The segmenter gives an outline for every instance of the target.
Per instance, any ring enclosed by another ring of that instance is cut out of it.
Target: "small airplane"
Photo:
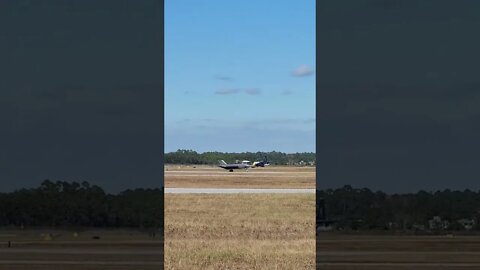
[[[249,161],[245,160],[240,163],[239,163],[237,159],[236,163],[231,164],[227,164],[224,160],[220,160],[220,162],[219,167],[231,171],[229,172],[233,172],[234,169],[243,169],[247,170],[252,166]]]
[[[267,161],[267,157],[265,156],[263,161],[255,161],[252,166],[255,167],[263,167],[268,166],[271,164]]]

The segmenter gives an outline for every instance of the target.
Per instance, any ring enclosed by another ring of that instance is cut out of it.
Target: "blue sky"
[[[179,149],[192,149],[200,152],[209,151],[237,152],[248,151],[273,151],[294,152],[315,151],[315,0],[293,1],[273,1],[165,0],[165,151],[170,152]]]

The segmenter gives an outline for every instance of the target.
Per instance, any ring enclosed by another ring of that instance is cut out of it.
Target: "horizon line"
[[[233,152],[224,152],[216,150],[204,151],[200,151],[189,149],[177,149],[176,151],[164,152],[164,154],[174,153],[178,151],[185,150],[189,151],[193,151],[200,154],[207,153],[216,152],[220,153],[233,154],[252,153],[269,153],[273,152],[280,153],[289,154],[308,153],[312,153],[316,154],[317,153],[313,151],[295,152],[286,152],[273,150],[269,151],[251,151]]]

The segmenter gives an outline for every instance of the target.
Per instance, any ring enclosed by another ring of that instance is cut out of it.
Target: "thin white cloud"
[[[261,93],[260,89],[255,88],[251,88],[249,89],[244,89],[244,91],[246,94],[253,95],[259,95]]]
[[[273,118],[251,119],[243,119],[232,123],[232,122],[225,119],[214,118],[202,118],[194,119],[188,118],[182,119],[176,122],[176,124],[187,125],[199,125],[211,127],[211,128],[220,127],[226,128],[227,127],[247,127],[272,128],[297,129],[301,127],[310,129],[315,122],[315,118],[310,117],[304,118],[275,117]]]
[[[292,71],[292,76],[299,77],[309,76],[313,74],[314,74],[314,70],[307,65],[304,64],[297,67],[297,68]]]
[[[278,117],[276,118],[271,118],[259,119],[248,121],[241,123],[242,127],[246,128],[248,127],[265,129],[292,130],[310,130],[315,129],[315,118],[288,118]]]
[[[244,89],[234,88],[229,88],[225,89],[222,89],[215,91],[215,94],[220,95],[226,95],[237,94],[243,92],[249,95],[257,95],[261,94],[261,90],[257,88],[248,88]]]
[[[225,95],[236,94],[240,92],[242,90],[238,89],[233,88],[229,89],[222,89],[215,91],[215,94],[220,95]]]
[[[224,81],[233,81],[233,78],[228,76],[222,75],[219,75],[215,76],[216,79]]]
[[[204,130],[204,127],[173,129],[166,129],[165,136],[165,148],[166,152],[175,151],[178,149],[193,149],[200,152],[211,151],[240,152],[249,151],[272,151],[272,150],[292,153],[299,152],[315,152],[315,129],[288,129],[276,127],[272,128],[259,127],[255,126],[248,126],[246,127],[210,127]],[[254,140],[249,143],[232,143],[232,141],[242,141],[246,138],[268,138],[268,140]]]

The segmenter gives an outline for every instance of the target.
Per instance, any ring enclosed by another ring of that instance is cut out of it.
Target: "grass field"
[[[315,194],[309,194],[193,194],[165,194],[165,269],[315,269]]]
[[[75,270],[80,269],[98,270],[103,269],[131,270],[136,269],[142,270],[159,269],[162,265],[162,251],[163,241],[158,237],[149,237],[147,233],[130,230],[83,230],[76,233],[72,230],[68,231],[43,229],[30,230],[0,230],[0,269],[26,270],[63,269]],[[11,241],[11,248],[6,244]],[[97,236],[101,239],[91,239]]]
[[[183,166],[167,165],[165,168],[165,187],[170,188],[201,188],[205,187],[214,188],[315,188],[315,167],[272,166],[255,168],[252,168],[247,171],[243,170],[237,170],[230,172],[219,167],[207,166]]]
[[[317,241],[319,269],[332,270],[357,270],[370,269],[395,270],[418,269],[422,270],[441,269],[480,269],[480,237],[472,236],[389,236],[369,235],[361,236],[321,233]]]

